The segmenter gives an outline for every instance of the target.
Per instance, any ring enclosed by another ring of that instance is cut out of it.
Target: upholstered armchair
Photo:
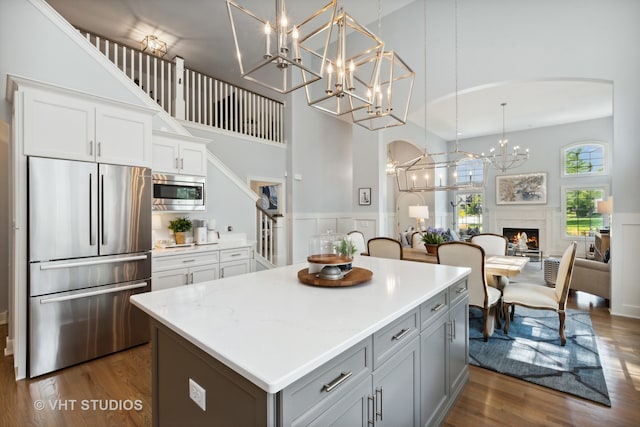
[[[555,289],[543,285],[528,283],[513,283],[503,289],[503,307],[505,319],[504,333],[508,334],[509,325],[514,315],[513,309],[515,305],[523,306],[535,309],[550,310],[557,312],[559,317],[559,324],[558,331],[562,347],[566,344],[565,327],[566,309],[566,305],[569,288],[571,282],[575,258],[577,244],[574,241],[564,252],[560,262]],[[508,313],[511,306],[511,314]]]
[[[573,291],[581,291],[596,295],[608,300],[610,299],[611,291],[611,281],[610,264],[599,261],[576,258],[570,288]]]

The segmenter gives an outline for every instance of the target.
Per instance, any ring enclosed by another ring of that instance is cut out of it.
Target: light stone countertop
[[[245,247],[253,247],[256,242],[236,241],[226,241],[222,242],[209,244],[203,244],[201,245],[195,244],[191,246],[163,248],[154,248],[152,251],[152,257],[160,257],[173,255],[197,253],[215,251],[219,250],[234,249]]]
[[[297,272],[308,265],[304,263],[148,293],[138,294],[131,297],[132,302],[152,317],[207,353],[269,393],[276,393],[456,282],[469,274],[470,270],[466,268],[361,256],[355,256],[354,266],[371,270],[374,276],[369,282],[349,287],[317,287],[301,284],[297,278]]]

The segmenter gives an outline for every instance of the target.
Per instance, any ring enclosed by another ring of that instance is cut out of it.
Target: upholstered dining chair
[[[386,237],[377,237],[368,240],[367,245],[368,249],[368,253],[370,256],[401,260],[403,257],[403,252],[401,243],[397,240]]]
[[[470,242],[481,246],[485,252],[485,256],[499,255],[503,256],[507,255],[508,249],[508,239],[504,236],[492,233],[482,233],[471,236]],[[488,284],[501,290],[509,283],[509,278],[502,276],[496,276],[489,274],[486,279]]]
[[[505,319],[504,332],[508,334],[509,325],[514,315],[513,306],[518,305],[536,309],[551,310],[558,312],[559,318],[559,334],[562,347],[566,344],[565,330],[566,304],[575,258],[577,244],[573,241],[563,253],[558,270],[555,289],[544,285],[525,283],[515,283],[511,284],[503,290],[503,307]],[[509,314],[509,307],[512,307],[511,314]]]
[[[347,233],[347,235],[351,240],[352,244],[357,248],[357,252],[355,253],[360,254],[367,251],[367,247],[363,232],[354,230]]]
[[[498,289],[488,286],[486,279],[484,268],[485,262],[485,254],[483,249],[478,245],[470,243],[453,241],[440,244],[437,249],[438,264],[469,267],[472,271],[467,280],[469,292],[469,305],[477,307],[481,309],[483,314],[483,335],[484,341],[487,341],[493,330],[489,323],[489,316],[493,314],[497,328],[501,327],[499,312],[501,297],[501,293]]]
[[[481,233],[471,236],[470,242],[478,245],[482,247],[484,251],[486,256],[498,255],[503,256],[507,255],[508,245],[508,239],[504,236],[492,233]]]

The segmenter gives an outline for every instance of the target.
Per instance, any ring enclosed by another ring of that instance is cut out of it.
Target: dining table
[[[485,258],[485,273],[496,277],[496,283],[505,284],[505,278],[510,278],[518,275],[524,268],[528,262],[529,258],[520,256],[490,255]],[[426,252],[425,248],[411,248],[405,247],[403,250],[403,259],[411,261],[433,263],[437,263],[437,256]]]

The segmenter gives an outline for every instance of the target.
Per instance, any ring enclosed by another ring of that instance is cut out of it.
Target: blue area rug
[[[565,347],[561,346],[558,331],[559,320],[557,313],[550,311],[528,309],[517,305],[514,319],[510,324],[508,335],[497,329],[487,342],[482,341],[482,312],[474,307],[470,308],[469,352],[470,364],[514,377],[609,406],[611,405],[589,313],[576,310],[569,310],[566,317],[565,330],[567,341]]]

